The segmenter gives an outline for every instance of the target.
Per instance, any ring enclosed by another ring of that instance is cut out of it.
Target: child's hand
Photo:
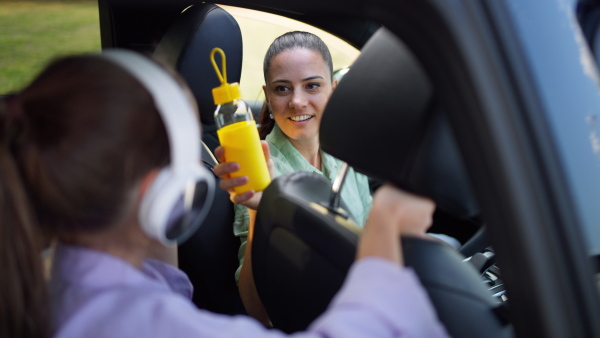
[[[435,204],[431,199],[406,192],[386,183],[374,193],[373,209],[370,214],[376,213],[381,214],[382,218],[389,220],[383,225],[397,227],[396,231],[400,234],[425,237],[427,229],[432,225],[432,216],[435,209]]]
[[[371,256],[383,257],[403,265],[403,255],[399,235],[407,235],[427,238],[426,231],[432,223],[432,217],[436,204],[430,199],[403,191],[387,183],[375,191],[373,205],[361,236],[357,255],[358,259]]]

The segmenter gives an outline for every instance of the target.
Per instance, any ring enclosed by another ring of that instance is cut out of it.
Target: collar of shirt
[[[271,154],[274,159],[284,159],[291,167],[295,171],[299,171],[314,172],[327,177],[330,181],[334,180],[337,174],[340,163],[341,162],[332,156],[320,150],[322,163],[322,171],[320,171],[309,163],[304,157],[293,145],[277,125],[275,125],[272,131],[267,135],[266,140],[271,144]],[[277,173],[278,176],[286,172]]]

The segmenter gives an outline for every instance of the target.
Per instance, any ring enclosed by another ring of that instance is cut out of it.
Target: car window
[[[253,10],[221,5],[219,5],[231,14],[237,21],[241,29],[244,46],[242,73],[240,83],[240,88],[243,98],[247,100],[264,100],[262,89],[264,83],[263,70],[263,62],[264,56],[269,46],[275,38],[289,31],[298,30],[310,32],[319,36],[328,46],[332,55],[334,70],[346,67],[352,64],[359,54],[358,50],[342,40],[324,31],[304,23],[280,16]]]
[[[26,2],[11,1],[0,4],[0,94],[5,94],[20,89],[25,85],[51,60],[56,57],[68,54],[97,51],[101,50],[98,10],[97,2],[90,1],[82,2]]]
[[[556,145],[566,169],[567,178],[573,190],[573,199],[579,211],[582,223],[585,227],[584,234],[588,242],[591,253],[600,254],[600,228],[596,222],[600,217],[600,209],[598,205],[600,198],[600,95],[598,88],[600,80],[595,62],[587,47],[574,13],[572,1],[566,0],[557,3],[565,13],[569,13],[569,23],[549,8],[536,8],[532,5],[530,9],[550,18],[545,23],[548,37],[558,37],[542,39],[533,35],[535,31],[527,26],[540,23],[530,21],[527,12],[522,9],[528,5],[519,2],[519,10],[515,9],[512,14],[519,29],[519,37],[524,40],[523,49],[527,52],[526,57],[539,61],[531,63],[531,72],[547,101],[548,122],[555,135]],[[543,54],[550,49],[559,53],[560,57],[550,58]],[[559,62],[568,58],[579,60],[576,62]],[[570,84],[586,84],[574,86]],[[563,23],[558,26],[555,22]]]

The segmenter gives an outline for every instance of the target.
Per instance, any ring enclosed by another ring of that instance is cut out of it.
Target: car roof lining
[[[102,48],[126,48],[144,52],[151,53],[157,42],[182,10],[198,1],[175,2],[171,1],[151,0],[147,2],[135,0],[99,0]],[[223,1],[216,3],[244,8],[257,10],[298,20],[316,27],[337,36],[359,50],[370,37],[380,26],[376,22],[348,15],[341,15],[330,12],[312,10],[307,5],[303,11],[282,9],[278,10],[270,6],[240,4],[233,1]]]

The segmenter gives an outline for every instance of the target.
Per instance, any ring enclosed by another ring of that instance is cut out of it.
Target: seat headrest
[[[224,51],[227,57],[226,64],[227,78],[228,82],[239,82],[241,73],[243,50],[241,31],[235,19],[223,9],[213,4],[203,3],[187,8],[172,24],[158,44],[154,55],[159,59],[166,62],[177,70],[186,81],[197,101],[199,108],[201,122],[206,125],[214,125],[215,106],[212,95],[212,89],[219,86],[220,82],[210,61],[210,53],[213,48],[218,47]]]
[[[399,187],[434,199],[441,210],[462,218],[469,218],[478,214],[478,209],[470,189],[470,184],[449,124],[441,110],[434,103],[433,87],[427,75],[408,48],[394,35],[382,27],[365,45],[359,57],[334,91],[323,114],[320,133],[320,142],[324,151],[350,164],[356,170],[370,176],[393,183]]]

